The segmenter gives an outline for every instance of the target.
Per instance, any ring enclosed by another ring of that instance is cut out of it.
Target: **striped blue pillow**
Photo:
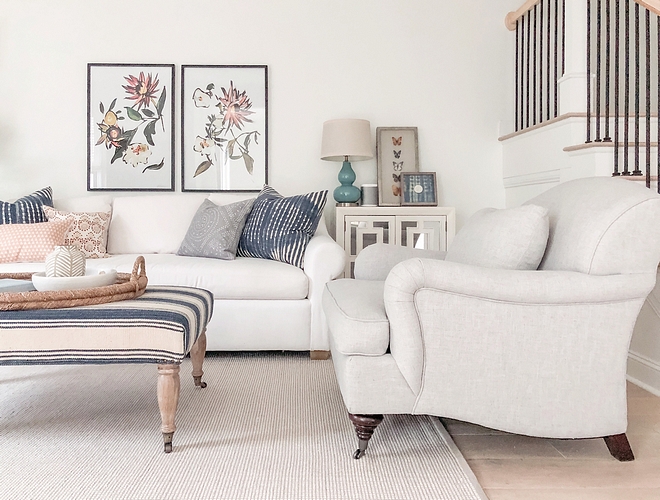
[[[48,220],[44,213],[42,205],[53,207],[52,194],[52,187],[47,187],[25,196],[12,203],[0,201],[0,224],[21,224],[47,222]]]
[[[314,234],[320,220],[327,197],[327,190],[288,197],[284,197],[268,185],[264,187],[256,199],[246,222],[239,243],[237,256],[252,257],[274,260],[287,263],[302,268],[304,260],[304,255],[307,244]]]

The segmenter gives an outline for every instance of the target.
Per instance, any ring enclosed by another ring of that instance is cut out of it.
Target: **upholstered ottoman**
[[[212,315],[213,295],[207,290],[176,286],[156,286],[147,288],[143,295],[135,299],[90,306],[56,309],[45,309],[0,312],[0,365],[138,363],[154,363],[158,365],[157,397],[161,415],[165,453],[171,452],[180,385],[179,372],[182,359],[190,352],[195,385],[203,388],[207,386],[201,379],[203,374],[202,367],[206,349],[205,329]]]

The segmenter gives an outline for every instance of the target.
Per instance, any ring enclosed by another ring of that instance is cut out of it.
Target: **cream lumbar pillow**
[[[53,251],[55,247],[63,245],[65,237],[70,225],[70,221],[57,221],[26,224],[0,224],[0,263],[15,262],[44,262],[47,255]]]
[[[549,222],[547,208],[534,205],[525,205],[520,207],[505,209],[486,208],[475,213],[456,235],[447,252],[445,260],[484,267],[517,270],[536,270],[544,254],[549,234]]]
[[[48,221],[69,221],[71,225],[68,232],[65,237],[65,245],[77,247],[88,258],[101,258],[106,256],[107,234],[111,216],[111,212],[68,212],[55,209],[51,207],[44,206],[43,209]]]

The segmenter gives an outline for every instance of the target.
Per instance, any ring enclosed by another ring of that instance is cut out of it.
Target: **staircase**
[[[658,150],[660,138],[660,0],[528,0],[517,11],[507,14],[505,24],[515,37],[514,110],[513,130],[499,139],[503,147],[503,179],[507,206],[517,206],[557,184],[576,178],[591,176],[616,176],[625,181],[642,182],[659,193],[660,160]],[[628,359],[628,379],[660,397],[660,272],[655,287],[641,310],[633,335]]]
[[[660,0],[634,1],[630,0],[530,0],[519,9],[506,16],[506,25],[515,35],[515,88],[514,131],[500,138],[503,145],[503,172],[507,206],[515,206],[560,182],[579,177],[598,175],[615,175],[642,182],[658,191],[657,179],[660,168],[658,153],[660,98],[659,70],[660,65]]]

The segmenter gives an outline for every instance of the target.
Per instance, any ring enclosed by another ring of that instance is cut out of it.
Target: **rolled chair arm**
[[[390,351],[410,387],[418,396],[415,412],[450,416],[513,432],[559,437],[591,437],[625,432],[625,378],[627,354],[634,324],[642,304],[656,282],[654,273],[646,274],[597,276],[567,271],[523,271],[491,269],[443,261],[411,258],[394,267],[385,282],[384,301],[390,325]],[[575,412],[561,412],[561,406],[574,408]],[[504,405],[509,411],[491,411]],[[589,415],[583,419],[576,419],[574,414]],[[594,419],[594,409],[603,416]]]
[[[354,272],[356,279],[384,281],[391,270],[395,265],[405,260],[413,258],[444,259],[446,252],[442,251],[426,250],[388,244],[377,243],[367,247],[360,252],[356,258]]]
[[[303,269],[308,278],[309,284],[308,298],[311,304],[311,335],[310,350],[329,350],[327,327],[322,308],[322,295],[326,283],[340,276],[344,270],[346,257],[343,248],[339,245],[328,235],[317,233],[309,242],[306,248]]]
[[[505,306],[525,306],[528,311],[535,305],[538,311],[551,306],[556,311],[562,306],[574,309],[574,316],[569,316],[568,321],[590,314],[589,304],[608,304],[610,310],[616,310],[611,303],[640,301],[636,311],[631,312],[635,318],[644,299],[653,288],[656,276],[645,274],[598,276],[566,271],[522,271],[485,268],[452,262],[424,259],[409,259],[395,266],[387,277],[384,290],[385,307],[390,323],[390,348],[412,389],[420,390],[424,346],[434,343],[433,337],[446,333],[441,327],[435,328],[437,318],[425,314],[431,310],[446,322],[456,321],[468,325],[477,317],[481,317],[486,305],[501,309],[503,314],[510,314]],[[474,328],[470,333],[473,339],[488,333]],[[494,327],[500,319],[495,312],[489,323]],[[429,295],[433,295],[434,307],[427,307]],[[546,326],[550,330],[562,327],[556,324]],[[509,318],[504,324],[516,323]]]

